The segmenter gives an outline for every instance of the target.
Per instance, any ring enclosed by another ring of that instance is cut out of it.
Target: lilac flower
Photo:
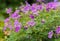
[[[29,9],[30,11],[30,4],[25,4],[27,5],[23,8],[22,12],[26,13],[24,14],[28,13]]]
[[[8,14],[10,14],[12,12],[12,8],[8,8],[6,12]]]
[[[59,0],[54,0],[54,2],[57,2]]]
[[[37,5],[37,9],[39,10],[43,10],[43,6],[41,5]]]
[[[18,25],[16,28],[15,26],[15,32],[19,32],[20,28]]]
[[[48,34],[48,38],[52,38],[53,34],[53,31],[50,31]]]
[[[10,21],[10,18],[6,18],[4,21],[5,23]]]
[[[10,19],[11,18],[6,18],[4,21],[4,28],[8,27],[8,26]]]
[[[12,29],[12,24],[9,24],[8,27],[11,31]]]
[[[4,32],[8,27],[10,30],[12,30],[12,26],[9,22],[8,25],[6,22],[5,25],[3,29]]]
[[[13,13],[17,13],[17,15],[20,11],[21,10],[17,10]]]
[[[32,21],[28,21],[27,24],[29,26],[33,26],[37,23],[33,21],[35,20],[30,20]]]
[[[14,24],[15,30],[15,32],[19,32],[19,31],[21,28],[22,24],[17,21],[19,20],[15,20]]]
[[[31,10],[33,14],[38,15],[37,4],[32,4],[31,8],[29,9]]]
[[[7,27],[5,27],[4,26],[3,31],[5,31]]]
[[[46,7],[46,11],[49,11],[51,9],[48,7]]]
[[[3,31],[5,31],[8,26],[8,24],[10,20],[10,18],[6,18],[4,21],[4,26]]]
[[[19,26],[20,28],[22,24],[18,22],[20,21],[16,20],[14,22],[14,27]]]
[[[30,18],[33,19],[34,19],[34,17],[31,13]]]
[[[38,5],[35,3],[31,5],[34,7]]]
[[[60,26],[58,26],[56,30],[56,33],[59,34],[60,34]]]
[[[36,0],[37,2],[41,2],[41,0]]]
[[[12,30],[12,25],[10,24],[6,25],[8,26],[4,26],[4,30],[6,30],[6,28],[10,28],[8,29]]]
[[[10,16],[14,19],[16,19],[20,17],[20,15],[16,13],[19,13],[17,12],[14,13]]]
[[[43,3],[45,0],[42,0]]]
[[[12,30],[12,24],[10,24],[10,19],[8,17],[5,21],[3,30],[5,31],[8,27],[10,30]]]
[[[31,11],[33,12],[38,10],[34,7],[31,7]]]
[[[15,20],[14,23],[15,28],[19,23],[18,20]]]
[[[20,7],[21,11],[25,13],[26,15],[30,9],[30,4],[26,1],[25,0],[26,5],[25,6],[23,5]]]
[[[50,4],[49,2],[46,6],[46,10],[53,9],[57,8],[56,7],[56,3],[51,2]]]
[[[38,2],[44,2],[46,0],[35,0]]]
[[[37,4],[32,4],[31,8],[30,8],[32,12],[38,11],[37,10]]]
[[[38,13],[40,12],[36,11],[33,11],[35,12],[31,12],[35,15],[40,15]]]

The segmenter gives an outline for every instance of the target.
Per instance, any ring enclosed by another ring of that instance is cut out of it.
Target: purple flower
[[[38,2],[44,2],[46,0],[35,0]]]
[[[38,15],[38,13],[37,4],[32,4],[31,8],[29,9],[31,10],[33,14]]]
[[[5,23],[10,21],[10,18],[6,18],[4,21]]]
[[[32,4],[31,8],[30,8],[32,12],[38,11],[37,10],[37,4]]]
[[[38,12],[36,8],[34,7],[32,7],[31,10],[34,15],[38,15]]]
[[[39,10],[43,10],[43,6],[41,5],[37,5],[37,9]]]
[[[9,21],[10,23],[10,18],[6,18],[4,21],[4,27],[8,27]]]
[[[25,0],[26,5],[24,7],[24,4],[21,8],[20,6],[21,11],[25,13],[26,15],[30,9],[30,4],[26,1]]]
[[[34,15],[31,14],[30,17],[32,19],[34,19]]]
[[[6,30],[8,27],[11,31],[12,29],[12,25],[9,18],[8,17],[5,21],[4,25],[4,29],[2,30]]]
[[[4,21],[4,26],[3,31],[5,31],[8,26],[10,19],[11,18],[6,18]]]
[[[15,28],[19,23],[18,20],[15,20],[14,23]]]
[[[30,8],[32,12],[35,11],[37,11],[37,4],[32,4],[31,8]]]
[[[17,21],[19,20],[15,20],[14,24],[15,30],[15,32],[19,32],[19,31],[21,28],[22,24]]]
[[[28,13],[28,12],[30,9],[30,5],[28,3],[26,6],[25,5],[22,11],[22,12],[27,13]]]
[[[56,9],[56,3],[52,2],[50,4],[49,2],[46,6],[46,10],[52,9]]]
[[[18,27],[15,27],[15,32],[19,32],[20,28],[21,27],[16,26]]]
[[[5,23],[5,25],[3,29],[4,32],[8,27],[11,31],[12,29],[12,25],[9,23]]]
[[[12,12],[12,8],[8,8],[6,12],[8,14],[10,14]]]
[[[50,31],[48,34],[48,38],[52,38],[53,34],[53,31]]]
[[[45,0],[42,0],[43,3]]]
[[[16,25],[20,24],[18,20],[15,20],[14,23]]]
[[[59,0],[54,0],[54,2],[57,2]]]
[[[29,26],[33,26],[37,23],[33,21],[35,20],[30,20],[32,21],[28,21],[27,24]]]
[[[37,2],[41,2],[41,0],[36,0]]]
[[[14,13],[10,16],[14,19],[20,18],[20,15],[16,13],[19,13],[17,12]]]
[[[56,30],[56,33],[59,34],[60,34],[60,26],[58,26]]]
[[[48,7],[46,7],[46,11],[49,11],[51,9]]]
[[[31,11],[33,12],[38,10],[34,7],[31,7]]]
[[[20,21],[16,20],[14,22],[14,27],[19,26],[20,28],[22,24],[18,22]]]
[[[32,13],[35,15],[40,15],[38,13],[40,12],[36,11]]]
[[[5,31],[7,27],[5,27],[4,26],[3,31]]]
[[[9,24],[8,27],[11,31],[12,29],[12,24]]]
[[[20,11],[21,10],[17,10],[13,13],[17,13],[17,15]]]

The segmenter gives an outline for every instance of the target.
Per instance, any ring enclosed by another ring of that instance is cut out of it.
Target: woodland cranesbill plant
[[[45,4],[44,5],[42,4],[40,5],[40,4],[36,4],[35,2],[34,4],[30,5],[30,4],[26,3],[26,5],[23,5],[21,6],[13,12],[11,8],[8,8],[6,12],[7,12],[7,14],[10,14],[10,16],[7,19],[5,19],[4,24],[5,24],[4,29],[3,29],[4,31],[7,30],[8,27],[10,29],[10,31],[13,31],[13,32],[18,32],[17,36],[16,33],[15,33],[16,37],[13,37],[16,38],[16,40],[25,41],[26,40],[27,41],[31,40],[31,41],[40,41],[40,40],[43,40],[44,41],[44,39],[48,39],[48,38],[53,40],[53,38],[55,38],[54,35],[59,36],[60,33],[60,26],[59,26],[60,25],[60,16],[59,16],[60,14],[59,14],[60,13],[58,9],[56,9],[57,8],[57,5],[55,3],[52,3],[52,2],[47,4]],[[57,28],[56,26],[58,26]],[[19,37],[17,37],[18,35]],[[28,36],[29,38],[27,38]],[[19,39],[17,39],[17,38],[19,38]],[[13,34],[14,35],[14,34]],[[23,38],[23,39],[22,39]],[[21,39],[22,39],[22,40]],[[26,39],[27,39],[27,40]],[[14,41],[15,41],[15,40]]]

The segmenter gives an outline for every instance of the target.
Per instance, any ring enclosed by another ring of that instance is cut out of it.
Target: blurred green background
[[[12,7],[13,9],[17,7],[18,6],[20,6],[23,1],[24,4],[24,0],[0,0],[0,16],[3,16],[5,18],[8,16],[5,11],[6,9],[7,8]]]

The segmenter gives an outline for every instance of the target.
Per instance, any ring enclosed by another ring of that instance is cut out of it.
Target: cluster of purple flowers
[[[47,0],[35,0],[38,2],[42,2]],[[54,0],[54,2],[58,2],[58,0]]]
[[[35,16],[38,16],[41,10],[42,11],[43,11],[45,7],[43,5],[33,4],[32,3],[32,7],[30,4],[26,3],[26,5],[24,5],[20,6],[19,10],[15,10],[15,12],[12,11],[12,8],[8,8],[6,12],[8,12],[6,13],[10,15],[9,18],[7,18],[4,22],[5,24],[4,29],[5,31],[7,27],[11,29],[9,30],[14,30],[15,32],[19,32],[22,27],[24,27],[26,30],[28,27],[32,27],[36,25],[35,19],[34,21]],[[22,18],[20,13],[28,15],[31,20],[29,20],[26,24],[26,26],[22,24],[23,23],[18,20],[21,18]],[[48,3],[46,6],[46,8],[49,12],[49,8],[50,10],[52,7],[52,9],[56,8],[56,7],[55,3]],[[53,34],[53,31],[51,31],[50,33],[49,31],[48,37],[51,38],[52,38]],[[56,30],[56,34],[57,32],[59,35],[60,31],[60,27],[59,26]],[[42,18],[41,23],[45,23],[45,20],[43,19]],[[14,22],[11,21],[12,19],[13,21]],[[30,12],[31,12],[31,13],[30,14]]]
[[[4,32],[7,28],[10,28],[10,30],[15,30],[15,32],[18,32],[20,30],[21,26],[23,25],[18,21],[18,18],[20,18],[20,15],[19,15],[20,10],[16,10],[14,13],[12,13],[12,8],[8,8],[6,12],[7,12],[7,14],[9,14],[10,15],[9,18],[5,19],[4,24],[6,25],[4,26]],[[14,22],[12,23],[12,21],[11,20],[13,19]],[[15,23],[13,24],[13,23]],[[13,26],[14,25],[14,26]]]
[[[42,2],[47,0],[35,0],[38,2]]]
[[[57,26],[57,27],[55,31],[56,36],[57,35],[60,34],[60,26]],[[50,31],[48,34],[48,38],[52,38],[54,33],[53,31]]]
[[[56,30],[56,34],[60,34],[60,26],[57,26]]]
[[[46,10],[49,11],[50,9],[54,9],[55,10],[57,6],[57,5],[54,1],[54,4],[52,1],[50,4],[49,2],[46,6]]]
[[[20,10],[15,10],[15,12],[12,11],[12,8],[8,8],[6,12],[8,12],[6,13],[10,15],[9,18],[6,19],[5,22],[4,30],[6,30],[7,27],[11,29],[9,30],[15,30],[15,32],[19,32],[20,28],[21,30],[22,24],[23,23],[19,22],[19,20],[21,17],[20,11],[21,12],[22,11],[24,13],[29,15],[29,18],[32,20],[30,20],[25,24],[28,26],[24,26],[24,28],[28,28],[30,26],[31,27],[35,25],[36,24],[35,20],[34,22],[35,14],[38,15],[38,10],[42,10],[43,6],[42,8],[42,5],[32,4],[32,6],[30,6],[30,5],[26,3],[26,5],[25,6],[21,6],[20,9]],[[30,12],[29,11],[33,13],[29,14],[28,13]],[[13,23],[10,21],[13,20]],[[35,8],[35,6],[36,6],[36,7]],[[21,9],[21,8],[22,8],[23,9]]]
[[[38,15],[40,10],[41,11],[43,11],[46,7],[47,12],[48,11],[51,9],[56,9],[57,5],[56,3],[58,2],[50,2],[50,3],[42,5],[43,4],[37,4],[35,3],[31,5],[27,3],[26,4],[25,6],[21,6],[20,9],[20,10],[26,14],[31,11],[32,13],[33,14]]]
[[[48,34],[48,38],[52,38],[53,34],[53,31],[50,31]]]
[[[30,20],[32,21],[28,21],[27,24],[29,26],[33,26],[37,23],[34,22],[34,20]]]
[[[7,15],[8,14],[12,12],[12,8],[8,8],[6,11]]]
[[[22,24],[17,20],[15,20],[14,22],[15,32],[19,32],[20,28],[21,30]]]
[[[27,14],[28,12],[32,12],[32,14],[38,15],[39,11],[38,13],[38,10],[42,10],[43,8],[43,6],[42,5],[32,4],[32,6],[29,4],[24,5],[26,6],[21,6],[20,9],[23,13],[24,11],[24,14]],[[22,9],[21,10],[21,8],[22,8]]]

